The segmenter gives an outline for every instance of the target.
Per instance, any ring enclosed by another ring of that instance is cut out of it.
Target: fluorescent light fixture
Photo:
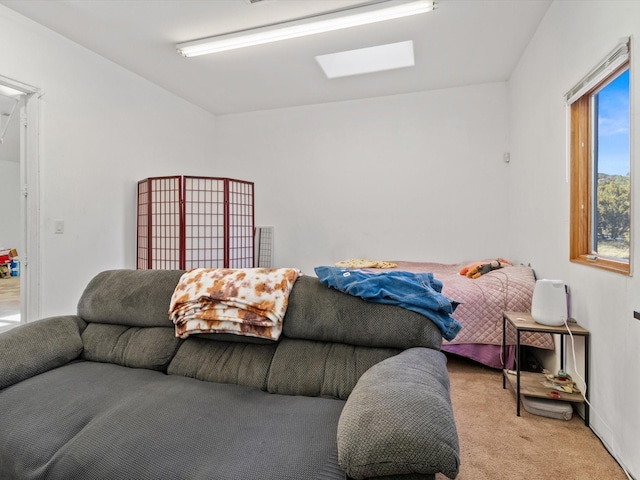
[[[18,97],[24,93],[22,92],[17,90],[8,86],[7,86],[0,84],[0,95],[4,95],[5,96],[14,98]]]
[[[377,72],[414,66],[413,41],[401,42],[323,55],[315,57],[328,79],[354,75]]]
[[[382,2],[370,3],[365,5],[277,24],[202,39],[178,44],[176,46],[177,51],[184,56],[189,57],[235,49],[309,35],[342,29],[398,18],[429,12],[435,8],[435,0],[387,0]]]

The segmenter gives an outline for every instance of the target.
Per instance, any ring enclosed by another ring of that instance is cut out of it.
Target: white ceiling
[[[517,62],[548,8],[552,0],[439,0],[437,10],[422,15],[237,50],[186,59],[175,52],[175,44],[195,39],[288,20],[368,2],[364,0],[266,0],[252,4],[246,0],[1,0],[1,4],[45,26],[210,112],[218,115],[398,94],[508,80]],[[416,67],[330,80],[326,79],[314,56],[413,39],[416,59]]]

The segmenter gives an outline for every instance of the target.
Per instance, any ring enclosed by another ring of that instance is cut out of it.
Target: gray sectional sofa
[[[439,331],[427,318],[396,306],[373,304],[325,287],[314,277],[300,276],[292,290],[280,340],[276,342],[232,335],[200,335],[177,339],[167,313],[172,293],[183,271],[114,270],[100,273],[89,283],[79,301],[77,315],[54,317],[27,324],[0,335],[0,478],[4,480],[177,479],[230,480],[434,479],[438,471],[453,479],[460,468],[458,440],[449,394],[449,382]]]

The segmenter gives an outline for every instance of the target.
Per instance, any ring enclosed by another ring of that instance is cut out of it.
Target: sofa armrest
[[[434,474],[440,472],[450,478],[455,478],[458,473],[460,460],[458,439],[449,392],[449,379],[446,367],[446,358],[440,351],[419,347],[406,350],[373,366],[360,378],[346,403],[338,423],[337,437],[339,465],[353,479],[408,474]]]
[[[31,377],[63,365],[77,358],[83,350],[83,344],[80,334],[86,323],[77,316],[59,316],[45,319],[19,326],[0,335],[0,390]]]

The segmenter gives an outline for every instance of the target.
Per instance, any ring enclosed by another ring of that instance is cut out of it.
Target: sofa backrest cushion
[[[143,368],[160,371],[165,371],[182,341],[176,338],[172,327],[131,327],[124,325],[116,325],[96,323],[89,323],[81,335],[84,346],[81,358],[92,361],[111,363],[133,368]]]
[[[289,299],[289,304],[283,323],[283,334],[291,338],[344,343],[369,347],[397,348],[402,349],[418,346],[440,349],[442,342],[442,334],[436,325],[424,316],[397,306],[372,303],[325,286],[316,277],[302,276],[295,283]]]
[[[78,315],[88,322],[93,322],[141,327],[163,327],[172,326],[168,313],[171,297],[178,282],[184,271],[178,270],[112,270],[100,273],[92,279],[83,292],[78,305]]]
[[[278,345],[274,342],[264,345],[249,343],[218,341],[212,341],[205,338],[189,337],[182,344],[168,368],[168,374],[185,376],[201,380],[221,383],[238,384],[254,387],[266,391],[267,377],[273,356]]]
[[[397,306],[372,303],[330,288],[322,284],[316,277],[302,275],[296,281],[290,294],[287,311],[283,321],[283,336],[290,338],[355,345],[367,347],[404,349],[418,346],[440,349],[442,342],[441,333],[434,323],[424,316]],[[167,314],[172,294],[184,270],[113,270],[102,272],[92,279],[81,296],[78,306],[78,315],[89,323],[96,323],[142,327],[174,327]],[[254,337],[239,337],[239,342],[253,342]],[[211,339],[219,340],[218,335],[210,335]]]
[[[190,337],[183,342],[168,367],[167,373],[171,375],[180,375],[213,382],[244,385],[261,389],[267,392],[288,395],[329,396],[346,400],[359,379],[371,366],[400,352],[396,349],[372,348],[341,344],[283,338],[280,342],[267,345],[244,343],[212,341],[196,337]]]
[[[363,347],[343,344],[290,339],[284,339],[279,343],[269,370],[267,389],[270,393],[290,395],[321,396],[329,396],[342,399],[347,399],[360,377],[372,366],[383,360],[399,353],[397,349]]]

